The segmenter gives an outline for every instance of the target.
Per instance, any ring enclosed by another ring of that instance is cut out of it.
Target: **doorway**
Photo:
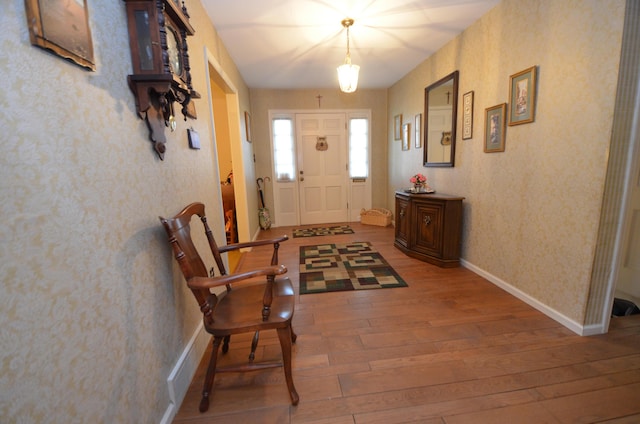
[[[208,64],[209,95],[213,140],[214,161],[217,166],[218,175],[214,176],[219,184],[220,202],[223,220],[225,227],[226,244],[237,242],[248,234],[248,209],[245,195],[246,191],[244,179],[244,163],[242,155],[238,106],[237,91],[231,83],[211,54],[207,54]],[[239,262],[241,253],[236,251],[227,255],[228,262],[227,267],[229,271],[233,272]]]
[[[269,110],[273,177],[273,227],[348,222],[359,221],[361,209],[371,209],[371,110],[329,110],[321,113],[305,111],[277,111]]]

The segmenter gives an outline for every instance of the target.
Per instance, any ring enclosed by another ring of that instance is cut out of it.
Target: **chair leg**
[[[217,363],[217,357],[219,348],[222,341],[224,337],[214,337],[212,346],[213,346],[210,360],[206,375],[204,384],[203,388],[202,397],[199,407],[199,411],[202,413],[207,411],[209,407],[209,399],[215,376],[215,372]]]
[[[251,347],[251,351],[249,357],[249,362],[253,362],[255,358],[255,352],[257,348],[259,341],[259,331],[256,331],[252,340]]]
[[[283,359],[283,366],[286,380],[292,403],[294,406],[298,404],[299,400],[299,396],[295,388],[292,376],[292,331],[290,326],[283,328],[278,328],[277,331],[282,351]]]
[[[297,336],[294,331],[292,325],[291,328],[291,335],[292,343],[296,344]]]
[[[222,346],[222,350],[223,354],[226,354],[228,351],[229,350],[230,336],[225,336],[224,338],[224,342]]]

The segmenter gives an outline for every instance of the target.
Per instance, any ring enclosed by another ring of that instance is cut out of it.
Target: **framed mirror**
[[[424,137],[424,167],[454,167],[456,134],[458,88],[458,79],[459,71],[455,71],[425,88]]]

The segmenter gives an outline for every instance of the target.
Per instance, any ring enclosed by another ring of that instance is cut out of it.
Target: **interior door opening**
[[[213,67],[210,67],[210,86],[211,104],[213,116],[214,134],[218,173],[225,229],[226,244],[239,242],[238,217],[242,217],[242,210],[238,206],[247,203],[237,200],[238,194],[237,186],[234,176],[236,172],[233,158],[232,143],[234,136],[230,122],[234,122],[230,114],[233,108],[229,98],[231,89]],[[241,255],[239,251],[228,252],[228,263],[229,271],[233,272],[239,262]]]

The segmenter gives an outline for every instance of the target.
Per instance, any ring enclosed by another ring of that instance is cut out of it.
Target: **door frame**
[[[371,178],[372,174],[371,163],[372,148],[371,119],[372,113],[370,109],[308,109],[280,110],[274,109],[268,111],[269,121],[269,134],[271,158],[271,185],[273,196],[273,214],[272,221],[273,227],[300,225],[299,183],[298,179],[297,146],[296,115],[301,114],[307,115],[312,114],[345,114],[345,138],[349,147],[349,125],[350,119],[359,118],[366,118],[368,122],[368,176],[365,181],[348,177],[347,195],[349,207],[348,216],[348,222],[354,222],[359,220],[360,209],[370,209],[372,204],[372,193]],[[294,143],[293,152],[296,163],[294,173],[295,177],[293,181],[277,181],[275,168],[272,121],[276,118],[282,118],[291,119],[293,126]],[[282,218],[285,216],[280,206],[281,199],[286,198],[294,203],[294,210],[288,214],[288,218]],[[281,187],[288,191],[288,196],[282,196]],[[349,160],[347,150],[347,161]]]
[[[250,240],[249,209],[247,193],[247,184],[246,180],[248,175],[253,176],[253,171],[245,166],[247,154],[243,149],[239,99],[238,90],[212,53],[205,46],[205,69],[207,84],[208,111],[209,117],[212,148],[212,160],[215,173],[213,186],[218,193],[221,228],[224,228],[224,211],[221,192],[219,185],[220,168],[218,164],[217,143],[215,124],[214,108],[212,104],[213,98],[211,84],[215,83],[224,91],[227,112],[226,116],[217,118],[224,119],[229,129],[228,139],[233,164],[232,169],[234,181],[236,220],[237,218],[237,231],[240,240]],[[222,235],[215,235],[224,241],[225,235],[223,231]]]
[[[630,1],[626,6],[621,55],[611,138],[608,149],[607,170],[598,236],[595,252],[585,322],[582,335],[591,335],[607,333],[609,327],[617,280],[622,258],[624,235],[629,229],[631,221],[630,200],[630,185],[633,184],[634,171],[640,164],[640,66],[639,62],[640,50],[636,41],[640,35],[640,5]]]

